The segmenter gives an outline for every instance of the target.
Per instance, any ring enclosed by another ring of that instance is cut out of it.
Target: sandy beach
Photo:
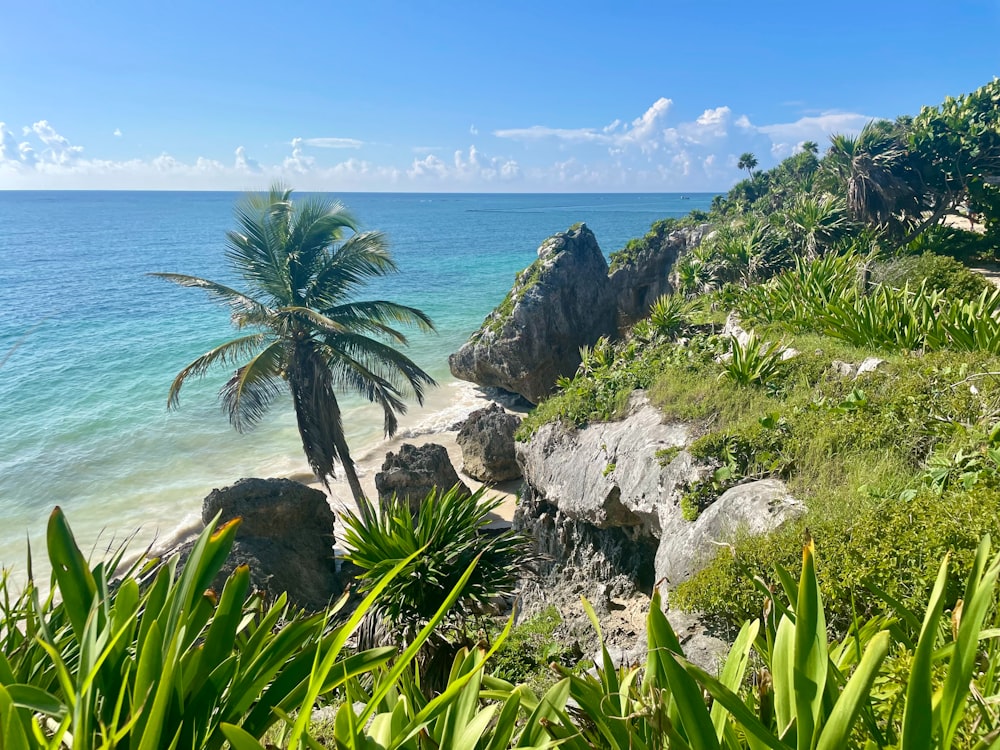
[[[395,436],[360,447],[355,454],[355,467],[367,496],[376,498],[375,476],[379,472],[387,454],[398,450],[405,442],[417,446],[434,443],[444,446],[460,478],[474,491],[483,485],[463,472],[462,452],[457,442],[458,429],[469,414],[495,402],[485,390],[471,383],[454,381],[440,387],[424,407],[401,416],[399,430]],[[281,475],[322,491],[326,494],[331,508],[338,516],[346,511],[357,512],[358,508],[341,471],[327,490],[311,471],[303,470]],[[148,553],[153,556],[164,554],[196,535],[202,528],[200,519],[190,518],[157,539]],[[521,489],[521,479],[516,479],[494,486],[490,492],[503,498],[503,502],[495,512],[491,527],[508,526],[513,518],[517,496]],[[339,523],[336,529],[336,552],[341,553],[340,538],[342,527]],[[505,409],[519,415],[525,413],[502,402]],[[266,471],[259,476],[270,476]],[[233,482],[242,477],[232,477]]]

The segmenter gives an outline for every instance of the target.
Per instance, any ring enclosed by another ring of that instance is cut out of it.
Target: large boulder
[[[493,403],[488,407],[472,412],[462,425],[457,435],[457,443],[463,452],[463,472],[476,480],[491,484],[515,479],[521,476],[521,470],[516,460],[514,435],[521,422],[521,418],[504,410],[499,404]]]
[[[573,376],[580,362],[579,348],[593,344],[602,336],[616,335],[617,302],[609,280],[607,263],[593,234],[583,223],[547,239],[539,248],[537,261],[520,273],[506,299],[487,318],[482,326],[459,351],[449,357],[450,370],[455,377],[486,386],[496,387],[519,394],[532,403],[537,403],[552,392],[559,376]]]
[[[429,443],[418,447],[404,442],[397,453],[388,452],[380,472],[376,474],[375,483],[381,502],[395,496],[406,501],[414,515],[428,494],[433,490],[446,491],[457,485],[462,493],[470,494],[470,490],[459,478],[445,447],[439,444]]]
[[[677,229],[668,233],[657,231],[658,224],[653,224],[653,231],[640,240],[633,241],[622,250],[612,254],[610,281],[614,295],[617,301],[620,327],[624,328],[647,316],[652,305],[661,295],[673,293],[674,289],[671,280],[675,263],[682,254],[689,252],[700,243],[711,227],[707,223],[697,227]]]
[[[701,478],[702,471],[682,449],[690,437],[690,428],[680,423],[664,424],[661,413],[646,398],[644,393],[638,391],[631,396],[626,417],[617,422],[597,423],[578,429],[555,423],[543,425],[528,441],[517,444],[518,459],[523,469],[527,495],[545,500],[567,517],[600,529],[626,527],[645,537],[659,539],[664,508],[681,489]]]
[[[337,575],[333,549],[335,516],[323,492],[288,479],[243,478],[231,486],[213,490],[203,501],[202,518],[207,525],[218,513],[222,524],[237,517],[242,519],[233,548],[216,587],[240,564],[249,565],[252,586],[273,599],[286,591],[292,604],[313,611],[322,610],[343,591]]]
[[[717,553],[720,545],[729,541],[739,532],[755,535],[763,535],[776,529],[787,521],[804,513],[805,508],[802,503],[790,495],[784,483],[778,479],[768,478],[739,485],[726,491],[700,514],[695,521],[671,524],[668,532],[661,539],[655,559],[656,578],[672,587],[687,580],[706,566]]]
[[[806,510],[778,479],[765,479],[728,489],[694,521],[686,520],[681,501],[690,487],[705,480],[712,467],[697,462],[685,448],[692,436],[689,425],[663,423],[661,414],[639,390],[631,395],[626,415],[621,421],[591,424],[578,429],[555,423],[542,426],[527,442],[517,443],[518,459],[523,468],[525,487],[514,525],[535,538],[537,549],[551,561],[542,571],[551,589],[568,570],[576,580],[618,581],[624,575],[638,589],[651,590],[651,581],[663,581],[669,588],[689,578],[708,564],[720,547],[738,533],[765,534]]]

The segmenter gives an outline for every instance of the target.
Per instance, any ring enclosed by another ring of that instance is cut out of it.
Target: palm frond
[[[267,306],[250,296],[224,285],[198,277],[182,274],[157,272],[147,274],[150,276],[163,279],[185,287],[203,289],[212,297],[228,306],[232,312],[235,321],[236,316],[267,311]]]
[[[384,236],[379,232],[363,232],[353,236],[344,242],[319,265],[306,298],[306,304],[322,309],[343,302],[346,296],[367,283],[370,279],[391,274],[398,270],[388,251]]]
[[[430,317],[418,309],[408,306],[384,300],[370,300],[366,301],[350,302],[322,310],[331,319],[341,321],[346,325],[353,321],[366,320],[381,323],[391,322],[405,325],[412,325],[425,332],[432,332],[436,330]]]
[[[171,385],[168,397],[168,408],[176,408],[179,403],[179,393],[185,381],[190,377],[202,377],[213,365],[222,364],[233,366],[237,365],[239,360],[251,355],[254,351],[267,341],[269,335],[262,333],[257,333],[224,343],[197,358],[184,368],[175,378]]]
[[[341,334],[323,339],[330,353],[334,353],[330,361],[330,366],[336,370],[347,362],[355,363],[393,385],[400,393],[405,389],[411,389],[419,404],[423,403],[425,386],[436,386],[436,381],[413,361],[391,346],[366,336],[355,334]]]
[[[240,432],[246,432],[256,426],[278,394],[282,391],[284,384],[281,376],[286,360],[286,354],[283,342],[275,341],[259,353],[245,365],[239,368],[233,376],[220,390],[220,399],[233,427]]]

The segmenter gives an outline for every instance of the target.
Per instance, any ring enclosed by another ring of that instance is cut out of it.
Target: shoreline
[[[481,387],[467,381],[451,380],[440,385],[440,391],[451,391],[449,397],[432,404],[427,400],[424,407],[412,409],[400,418],[400,427],[392,438],[383,438],[361,445],[355,455],[355,470],[368,497],[377,498],[375,476],[380,470],[387,453],[397,451],[405,443],[421,446],[430,443],[444,445],[460,478],[474,491],[484,485],[463,472],[462,452],[457,443],[457,429],[470,413],[496,402],[512,413],[521,413]],[[323,492],[338,519],[335,529],[335,555],[343,552],[340,542],[343,526],[338,520],[345,510],[356,514],[358,510],[341,468],[328,490],[305,465],[304,458],[300,456],[303,468],[297,471],[278,473],[264,471],[252,476],[291,479]],[[123,566],[141,557],[163,556],[196,536],[203,528],[199,509],[196,515],[189,514],[165,534],[156,533],[148,548],[136,549],[123,560]],[[504,500],[495,513],[491,527],[507,526],[511,522],[522,480],[516,479],[492,487],[491,494],[501,496]],[[244,477],[233,477],[220,486],[229,486]]]

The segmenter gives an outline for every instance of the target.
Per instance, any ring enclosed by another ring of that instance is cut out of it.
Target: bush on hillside
[[[992,286],[982,275],[971,270],[954,258],[927,251],[919,255],[905,256],[875,265],[872,270],[871,281],[899,289],[906,287],[913,290],[925,284],[927,289],[944,293],[947,298],[973,299],[986,290],[991,290]]]

